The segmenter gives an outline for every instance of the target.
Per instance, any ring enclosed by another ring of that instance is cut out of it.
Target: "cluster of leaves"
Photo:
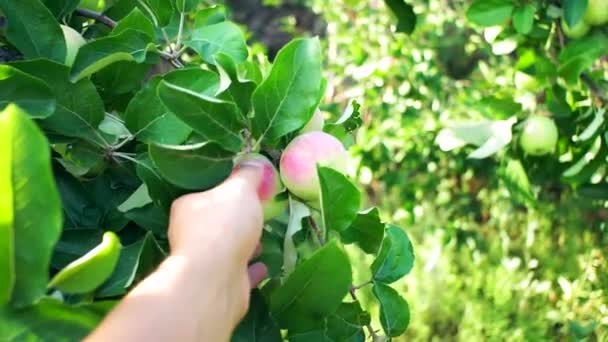
[[[198,0],[161,1],[116,0],[99,9],[86,1],[0,0],[0,10],[6,21],[0,47],[24,58],[0,66],[0,136],[3,142],[0,157],[0,242],[0,305],[0,340],[80,339],[88,333],[119,298],[161,262],[168,252],[167,231],[168,211],[173,200],[186,192],[207,190],[229,177],[237,154],[258,150],[274,158],[312,116],[326,91],[319,40],[311,38],[294,40],[280,51],[272,64],[251,57],[242,30],[229,20],[222,6],[200,8]],[[381,221],[377,208],[360,211],[361,193],[347,177],[331,169],[320,168],[321,207],[316,210],[291,197],[288,213],[266,224],[263,239],[264,251],[261,258],[269,267],[271,279],[253,295],[249,312],[232,339],[236,341],[280,341],[285,337],[291,341],[364,341],[367,334],[378,339],[378,332],[370,325],[370,317],[357,300],[358,287],[352,284],[352,263],[341,245],[354,244],[375,259],[371,265],[354,265],[371,269],[371,278],[362,286],[371,285],[381,309],[379,320],[387,337],[401,335],[410,321],[408,303],[390,285],[411,271],[414,259],[411,241],[402,229]],[[347,114],[327,129],[346,142],[359,124],[358,105],[354,102]],[[122,245],[119,257],[112,251],[120,246],[115,242],[97,246],[104,232],[116,232]],[[66,25],[83,35],[87,42],[79,48],[65,32]]]

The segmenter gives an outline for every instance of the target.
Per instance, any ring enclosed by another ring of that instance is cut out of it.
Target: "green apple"
[[[601,25],[608,23],[608,0],[588,0],[588,5],[586,11],[584,15],[584,20],[587,24],[596,26]]]
[[[568,37],[574,39],[578,39],[586,35],[589,31],[591,27],[591,26],[584,21],[585,20],[580,20],[574,27],[570,28],[564,18],[562,18],[561,25],[564,32]]]
[[[528,118],[525,123],[521,137],[520,143],[525,153],[531,155],[538,156],[553,153],[556,147],[558,139],[558,130],[554,121],[549,117],[535,115]]]
[[[70,27],[64,25],[60,25],[64,35],[67,50],[66,55],[65,64],[69,66],[73,64],[76,57],[78,51],[80,47],[86,44],[86,40],[76,31]]]

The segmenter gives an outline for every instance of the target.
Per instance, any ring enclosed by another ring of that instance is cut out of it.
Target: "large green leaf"
[[[130,13],[119,21],[112,31],[111,35],[114,36],[118,35],[130,29],[136,30],[141,32],[147,35],[151,38],[155,36],[155,29],[153,23],[143,14],[139,8],[135,7]]]
[[[200,69],[187,69],[173,72],[167,75],[159,85],[158,92],[161,100],[167,108],[183,121],[207,139],[220,144],[229,150],[237,152],[242,148],[243,140],[240,133],[246,127],[237,104],[228,100],[215,97],[208,92],[217,90],[219,80],[217,75],[211,72]]]
[[[226,98],[237,104],[244,118],[246,118],[251,108],[251,96],[253,92],[257,87],[256,83],[250,80],[244,79],[239,76],[238,66],[232,58],[232,57],[222,53],[215,54],[216,66],[220,75],[220,89],[217,91],[223,91]]]
[[[38,59],[13,63],[12,66],[20,70],[45,80],[52,85],[52,91],[56,99],[56,107],[53,114],[40,122],[41,127],[66,136],[84,138],[94,143],[104,145],[105,140],[96,129],[104,117],[104,108],[103,103],[93,84],[88,80],[81,80],[75,83],[69,81],[69,67],[47,60]]]
[[[198,53],[205,62],[211,64],[215,64],[214,55],[218,53],[223,53],[231,57],[238,63],[242,62],[247,59],[248,55],[247,47],[243,33],[238,26],[231,22],[221,22],[216,24],[200,27],[192,31],[190,39],[184,42],[185,45],[191,48]]]
[[[247,314],[233,332],[231,342],[248,342],[253,341],[276,342],[282,342],[281,333],[277,323],[270,315],[262,294],[258,290],[254,290],[251,294],[248,313]]]
[[[408,236],[403,229],[393,225],[388,225],[382,245],[377,257],[371,265],[371,270],[375,281],[389,284],[398,280],[411,271],[414,261],[414,257],[413,248]]]
[[[174,199],[178,197],[182,194],[183,190],[179,189],[162,178],[160,173],[150,159],[148,153],[139,157],[136,169],[137,176],[142,180],[148,189],[148,193],[155,204],[160,207],[165,209],[168,212]]]
[[[71,306],[63,303],[53,298],[44,298],[33,306],[17,310],[11,310],[7,308],[0,308],[0,341],[29,341],[33,342],[54,341],[79,341],[83,339],[97,326],[104,316],[113,306],[116,302],[99,302],[77,306]]]
[[[125,113],[125,122],[127,127],[136,138],[141,141],[146,143],[169,144],[179,144],[185,141],[191,133],[192,129],[167,109],[161,101],[156,91],[161,79],[160,77],[154,77],[137,93],[129,103]]]
[[[44,4],[57,18],[61,18],[73,12],[79,4],[80,0],[41,0]]]
[[[475,0],[468,9],[466,15],[470,21],[481,26],[492,26],[504,24],[509,19],[514,8],[514,3],[510,0]]]
[[[0,116],[0,134],[9,145],[10,153],[0,155],[0,165],[9,165],[11,178],[8,191],[12,193],[13,220],[11,229],[14,240],[14,285],[11,302],[16,307],[31,305],[45,293],[52,248],[59,237],[62,225],[61,204],[58,192],[55,186],[51,169],[50,148],[47,140],[28,115],[12,104]]]
[[[281,49],[277,55],[269,76],[255,91],[252,98],[255,115],[252,122],[254,137],[274,144],[279,138],[304,126],[311,118],[319,102],[322,82],[320,45],[318,39],[298,39],[291,42]]]
[[[349,227],[357,215],[360,205],[361,195],[357,187],[353,184],[341,173],[331,168],[323,167],[318,167],[319,180],[321,191],[321,203],[323,223],[326,230],[342,231]]]
[[[61,63],[65,62],[67,50],[63,32],[60,27],[58,22],[50,11],[44,6],[40,0],[0,0],[0,8],[4,13],[8,21],[8,26],[6,30],[6,38],[27,58],[47,58],[55,61]]]
[[[0,110],[4,109],[9,103],[14,103],[21,107],[33,118],[44,118],[50,116],[55,109],[56,101],[53,93],[50,88],[45,82],[38,78],[23,72],[9,65],[0,65]]]
[[[200,143],[198,144],[182,146],[164,145],[153,144],[149,146],[149,153],[150,157],[162,176],[171,183],[182,188],[190,190],[205,190],[215,186],[228,177],[232,170],[234,154],[225,150],[219,145],[212,143]]]
[[[364,211],[359,212],[351,225],[345,230],[341,232],[341,236],[342,242],[347,244],[356,243],[365,253],[372,254],[378,252],[384,236],[384,230],[385,226],[379,216],[378,208],[371,208]]]
[[[168,25],[173,15],[173,1],[163,0],[138,0],[137,5],[145,14],[150,16],[154,22],[163,27]]]
[[[162,261],[166,256],[151,233],[148,233],[143,239],[123,248],[120,254],[120,258],[114,271],[111,276],[96,292],[96,296],[101,297],[110,297],[122,295],[126,293],[128,288],[151,273]]]
[[[338,307],[349,290],[352,279],[351,267],[348,257],[333,240],[317,251],[308,259],[303,262],[290,274],[281,287],[272,292],[270,299],[270,309],[274,317],[278,319],[281,327],[298,331],[314,326],[321,320],[333,313]]]
[[[390,337],[397,337],[404,333],[410,321],[410,313],[408,303],[404,298],[400,296],[398,292],[389,286],[381,283],[375,283],[372,289],[373,293],[380,303],[380,321],[386,335]]]
[[[13,137],[9,134],[0,134],[0,227],[0,307],[4,306],[10,299],[15,281],[14,239],[14,230],[13,232],[14,218],[13,189],[12,174],[12,151],[13,147],[11,141]],[[0,113],[1,116],[5,113]]]
[[[131,61],[139,63],[144,62],[148,51],[155,48],[152,42],[152,38],[143,32],[131,29],[128,29],[118,35],[106,37],[91,41],[80,48],[77,55],[71,70],[71,78],[73,82],[83,79],[111,64],[120,61]]]

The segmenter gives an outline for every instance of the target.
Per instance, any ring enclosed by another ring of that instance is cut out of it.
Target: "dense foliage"
[[[561,33],[562,19],[582,22],[586,1],[409,1],[417,18],[415,30],[409,35],[398,32],[398,18],[383,1],[332,1],[312,0],[307,3],[328,22],[326,45],[329,81],[326,103],[344,104],[352,96],[361,102],[362,129],[358,131],[354,152],[359,162],[358,179],[366,186],[368,202],[381,204],[381,215],[407,228],[416,248],[417,263],[411,278],[399,289],[409,297],[413,319],[403,340],[498,340],[523,341],[584,339],[603,341],[608,338],[607,279],[608,260],[606,158],[606,134],[605,111],[608,81],[606,24],[593,26],[585,36],[574,40]],[[541,156],[526,155],[519,144],[526,118],[539,115],[556,122],[560,137],[554,153]]]
[[[328,85],[323,73],[323,52],[318,38],[295,39],[280,49],[271,65],[262,53],[250,53],[242,29],[227,19],[227,11],[222,6],[205,6],[198,1],[82,1],[0,0],[3,19],[2,48],[9,62],[0,66],[0,136],[2,140],[0,158],[0,341],[73,341],[86,336],[114,304],[162,261],[169,252],[167,229],[169,211],[173,200],[185,193],[210,189],[225,180],[243,162],[262,164],[269,181],[258,189],[266,220],[261,259],[268,267],[270,279],[254,292],[248,314],[234,333],[233,341],[305,341],[320,339],[340,341],[399,336],[406,330],[411,316],[405,298],[390,286],[411,271],[414,261],[413,246],[404,230],[381,221],[376,208],[362,208],[360,190],[347,178],[348,154],[343,144],[348,144],[360,123],[357,103],[346,106],[343,116],[324,125],[317,111]],[[381,309],[375,329],[369,313],[361,307],[357,294],[362,286],[370,286]],[[352,244],[374,258],[368,264],[350,259],[343,245]],[[352,267],[369,269],[370,275],[363,285],[352,284]]]

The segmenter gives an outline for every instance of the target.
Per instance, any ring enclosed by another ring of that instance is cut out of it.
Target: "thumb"
[[[223,185],[230,186],[251,186],[256,192],[260,185],[262,181],[263,175],[263,165],[254,161],[245,161],[235,166],[233,172]]]

